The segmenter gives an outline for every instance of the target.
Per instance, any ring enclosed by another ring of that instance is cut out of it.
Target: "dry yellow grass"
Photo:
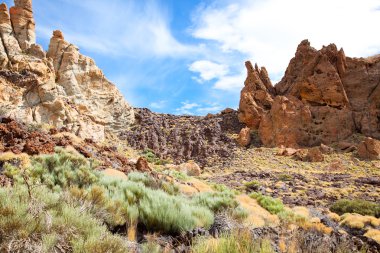
[[[345,214],[341,216],[341,220],[340,224],[343,225],[347,226],[351,228],[362,229],[366,226],[371,226],[376,227],[380,226],[380,219],[378,219],[372,216],[365,216],[358,214]]]
[[[114,169],[107,169],[103,171],[102,172],[102,173],[108,176],[117,178],[121,179],[128,180],[128,176],[122,172]]]
[[[270,214],[270,213],[259,205],[256,200],[249,197],[248,195],[243,194],[236,197],[237,200],[243,208],[245,208],[249,213],[248,217],[246,218],[245,223],[254,227],[275,226],[279,225],[280,222],[278,217],[275,215]]]
[[[29,166],[30,164],[30,160],[28,155],[24,153],[17,155],[11,152],[8,152],[0,154],[0,161],[5,162],[15,160],[19,161],[22,168],[25,168]]]
[[[84,141],[81,138],[72,133],[66,132],[62,132],[58,133],[52,136],[58,138],[68,137],[73,143],[77,145],[82,143]]]
[[[379,243],[380,243],[380,230],[374,229],[370,229],[363,235],[374,240]]]
[[[340,222],[341,220],[341,218],[338,214],[331,212],[326,215],[332,220],[336,222]]]
[[[292,208],[292,210],[295,214],[303,217],[307,219],[311,218],[310,217],[310,212],[308,208],[300,206],[295,206],[297,207]]]

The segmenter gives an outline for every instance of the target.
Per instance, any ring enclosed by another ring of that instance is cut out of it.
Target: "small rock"
[[[246,127],[242,129],[241,130],[239,134],[239,138],[238,136],[237,142],[238,142],[240,146],[245,147],[249,146],[251,142],[251,139],[250,128]]]
[[[322,153],[325,154],[329,154],[333,152],[334,150],[334,149],[326,145],[322,144],[321,144],[319,148]]]
[[[189,176],[198,176],[202,173],[201,169],[198,164],[197,164],[193,161],[189,161],[189,162],[181,164],[179,167],[179,169],[180,171],[185,173]]]
[[[367,137],[363,142],[359,144],[358,149],[358,156],[362,159],[375,160],[380,159],[380,141]]]
[[[305,158],[306,161],[311,162],[323,162],[324,160],[323,154],[322,153],[319,148],[315,148],[317,147],[309,149],[307,154]]]
[[[152,168],[150,168],[148,163],[146,159],[142,157],[140,157],[137,161],[136,165],[136,169],[139,171],[147,172],[152,170],[150,169]]]
[[[277,155],[282,156],[292,156],[298,152],[299,150],[300,149],[288,148],[281,148],[277,154]]]

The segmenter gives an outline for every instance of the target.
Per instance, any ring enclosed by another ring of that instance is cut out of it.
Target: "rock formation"
[[[311,47],[308,41],[304,39],[298,47],[295,56],[291,61],[282,80],[273,87],[270,83],[265,67],[260,70],[257,66],[253,69],[251,63],[246,63],[248,74],[241,96],[239,114],[239,120],[252,129],[258,130],[262,143],[266,146],[279,146],[283,145],[288,147],[311,146],[316,146],[322,143],[327,144],[344,140],[356,132],[375,138],[380,138],[380,55],[367,58],[352,58],[346,57],[343,49],[338,50],[334,44],[324,47],[319,51]]]
[[[210,115],[205,117],[189,116],[179,116],[153,113],[147,109],[135,109],[135,123],[130,130],[121,134],[120,138],[127,140],[129,145],[134,148],[142,150],[150,149],[161,158],[171,158],[177,164],[191,160],[196,161],[201,167],[222,162],[233,155],[233,151],[237,146],[237,142],[230,136],[238,135],[244,124],[240,124],[237,118],[237,112],[233,110],[228,110],[216,115]]]
[[[103,140],[107,131],[118,132],[128,128],[134,121],[133,109],[126,103],[122,95],[113,84],[108,81],[92,59],[81,54],[76,46],[64,40],[62,32],[54,31],[47,54],[40,46],[35,44],[35,26],[33,16],[31,0],[15,0],[15,7],[11,8],[9,13],[6,4],[0,4],[0,33],[1,37],[0,50],[0,115],[8,116],[29,124],[46,124],[57,128],[64,127],[83,138],[91,138],[97,141]]]

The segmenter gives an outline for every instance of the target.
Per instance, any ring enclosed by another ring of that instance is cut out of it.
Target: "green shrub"
[[[166,170],[162,172],[164,173],[162,174],[175,178],[179,180],[186,181],[190,179],[190,177],[184,173],[179,171],[173,170]]]
[[[236,208],[232,210],[232,214],[231,215],[234,219],[239,220],[240,220],[240,221],[245,219],[249,216],[249,212],[244,208],[241,206],[240,206],[236,207]]]
[[[161,159],[155,154],[153,150],[149,149],[147,149],[142,152],[142,156],[150,163],[152,163],[156,165],[165,165],[171,162],[168,160]]]
[[[7,252],[11,246],[13,252],[40,252],[40,246],[47,252],[54,252],[60,249],[67,249],[72,252],[127,252],[127,247],[124,242],[120,237],[112,235],[98,220],[85,210],[72,206],[65,201],[64,193],[54,193],[44,186],[35,189],[35,197],[31,199],[28,194],[28,190],[23,186],[16,186],[12,188],[0,188],[0,252]]]
[[[292,175],[288,174],[280,174],[279,177],[278,177],[280,181],[293,181],[294,179]]]
[[[209,227],[214,221],[213,212],[219,212],[225,209],[232,210],[238,206],[233,193],[229,192],[204,193],[198,194],[191,198],[180,194],[177,186],[170,182],[155,179],[147,174],[137,173],[130,173],[127,180],[111,178],[95,171],[90,161],[79,155],[71,153],[62,149],[57,149],[56,154],[33,157],[32,166],[23,169],[10,165],[6,173],[14,178],[17,185],[27,185],[29,199],[34,198],[40,187],[50,189],[51,194],[56,193],[61,195],[61,200],[71,207],[73,212],[65,214],[75,216],[73,210],[83,210],[100,224],[105,224],[110,228],[123,225],[132,226],[143,224],[151,231],[156,231],[168,233],[178,233],[185,230],[191,230],[198,227]],[[48,247],[55,240],[53,236],[44,238]],[[237,216],[243,216],[242,211],[236,210]]]
[[[44,185],[51,189],[59,190],[73,186],[83,187],[87,187],[95,183],[99,180],[99,173],[94,170],[92,162],[81,155],[71,153],[61,148],[57,148],[55,154],[44,155],[33,157],[31,163],[31,167],[25,169],[9,165],[5,166],[5,175],[13,179],[17,182],[20,182],[37,185]],[[29,182],[24,182],[26,180]]]
[[[219,212],[225,209],[230,209],[234,208],[238,206],[238,202],[236,201],[235,196],[232,192],[203,192],[205,193],[200,193],[196,195],[193,197],[192,201],[198,205],[205,206],[215,212]]]
[[[255,181],[248,182],[244,184],[246,188],[250,189],[251,190],[258,190],[260,186],[260,183],[258,181],[254,180]]]
[[[101,184],[105,187],[109,197],[113,199],[118,200],[123,203],[127,203],[130,205],[137,205],[139,212],[138,220],[142,223],[149,229],[155,231],[170,232],[177,233],[186,230],[190,230],[199,227],[208,227],[213,223],[214,219],[213,214],[207,206],[203,206],[184,196],[178,195],[171,195],[161,190],[154,190],[146,187],[141,183],[106,178],[102,178]]]
[[[331,211],[341,215],[345,213],[355,213],[363,215],[367,215],[374,216],[378,218],[380,217],[380,204],[375,203],[364,200],[353,200],[343,199],[335,202],[330,208]]]
[[[288,210],[284,210],[276,214],[282,223],[283,224],[302,224],[306,222],[306,218],[297,214],[292,211]]]
[[[282,202],[280,199],[276,199],[269,196],[265,196],[259,193],[253,193],[249,196],[252,198],[256,199],[260,206],[261,206],[272,214],[277,214],[285,210]]]

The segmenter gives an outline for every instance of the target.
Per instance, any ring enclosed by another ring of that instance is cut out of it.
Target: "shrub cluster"
[[[269,253],[276,252],[272,249],[270,241],[266,240],[253,240],[251,233],[247,230],[242,230],[240,231],[235,231],[230,234],[226,234],[217,239],[211,238],[213,239],[205,238],[199,238],[193,246],[192,252],[195,253],[251,253]]]
[[[340,215],[347,213],[355,213],[363,215],[368,215],[373,216],[379,218],[380,216],[380,204],[364,200],[353,200],[343,199],[335,202],[330,208],[331,211],[336,213]]]
[[[34,190],[33,200],[29,198],[27,187],[19,185],[12,188],[0,188],[0,252],[7,252],[11,248],[13,252],[60,252],[63,250],[66,252],[101,252],[119,253],[128,251],[127,244],[118,236],[112,235],[107,229],[107,227],[103,225],[88,212],[80,207],[71,205],[65,198],[64,194],[55,193],[44,186],[39,187]]]
[[[284,211],[286,209],[285,208],[281,200],[279,199],[271,198],[273,197],[263,195],[255,192],[255,193],[250,194],[250,197],[256,199],[260,206],[261,206],[272,214],[277,214]]]
[[[246,215],[243,210],[237,209],[238,205],[232,192],[199,193],[191,198],[179,193],[178,187],[171,183],[155,179],[147,174],[137,173],[130,173],[127,180],[112,178],[106,176],[96,171],[94,163],[80,155],[61,149],[57,149],[55,154],[38,156],[32,159],[31,166],[26,168],[6,163],[6,175],[14,179],[17,184],[27,186],[29,197],[36,195],[40,186],[53,194],[65,196],[66,203],[75,208],[84,210],[101,224],[107,225],[111,229],[119,225],[135,226],[140,223],[153,232],[178,233],[185,230],[191,230],[197,227],[210,227],[214,220],[214,213],[228,209],[234,212],[236,217],[242,217]]]

